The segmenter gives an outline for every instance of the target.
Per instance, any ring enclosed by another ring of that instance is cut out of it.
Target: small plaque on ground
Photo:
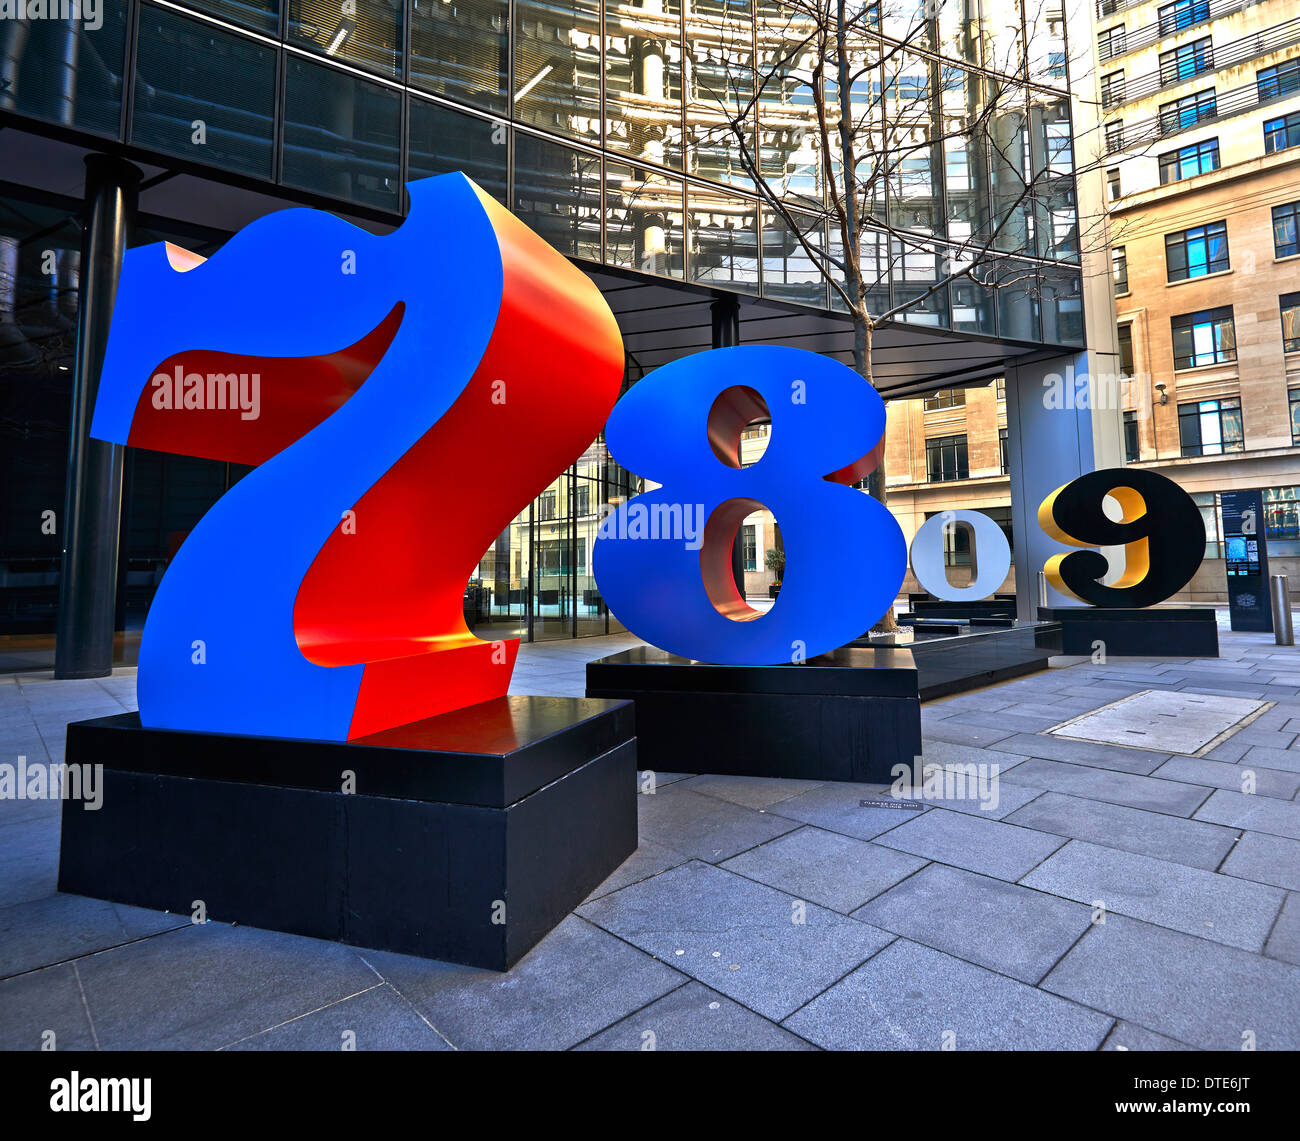
[[[860,807],[919,810],[925,806],[920,802],[915,801],[892,799],[873,798],[860,800]]]
[[[1052,736],[1195,756],[1207,752],[1253,720],[1274,703],[1258,700],[1177,691],[1147,690],[1065,722],[1048,730]]]

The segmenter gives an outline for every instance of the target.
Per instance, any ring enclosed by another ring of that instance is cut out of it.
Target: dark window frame
[[[1229,244],[1225,220],[1219,220],[1165,234],[1165,247],[1167,282],[1180,282],[1227,271],[1231,268]]]
[[[1211,139],[1204,140],[1161,154],[1159,159],[1160,185],[1166,185],[1220,169],[1220,152],[1218,136]],[[1183,167],[1193,160],[1197,168],[1194,172],[1183,173]],[[1211,161],[1208,170],[1205,164],[1207,156]],[[1170,172],[1174,172],[1174,177],[1167,177]]]
[[[1174,368],[1178,370],[1217,364],[1236,362],[1235,323],[1233,313],[1233,306],[1229,305],[1170,317],[1174,356]],[[1196,329],[1209,328],[1213,344],[1208,359],[1201,359],[1206,355],[1196,351],[1195,344]],[[1179,355],[1179,333],[1190,334],[1191,355]],[[1222,336],[1225,327],[1228,333],[1227,337]]]
[[[1240,397],[1226,397],[1178,404],[1180,456],[1192,457],[1244,452],[1244,424],[1242,420]],[[1217,421],[1219,442],[1208,445],[1209,451],[1202,435],[1202,417],[1213,416]],[[1225,424],[1235,424],[1235,432],[1225,431]],[[1225,419],[1224,412],[1237,415]]]
[[[965,433],[926,438],[927,482],[947,482],[969,478],[969,463],[968,438]]]

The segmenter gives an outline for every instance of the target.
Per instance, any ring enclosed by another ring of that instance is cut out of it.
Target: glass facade
[[[114,141],[168,169],[398,225],[407,207],[406,182],[461,169],[564,254],[585,262],[813,309],[844,308],[818,263],[842,257],[842,236],[830,213],[836,147],[824,147],[812,97],[816,73],[806,9],[777,0],[575,0],[562,6],[529,0],[184,0],[104,0],[100,27],[41,20],[0,22],[1,105],[14,129],[51,133],[92,149]],[[847,98],[860,133],[858,178],[868,219],[860,241],[865,293],[874,312],[907,305],[901,319],[966,335],[1077,346],[1083,342],[1079,238],[1063,17],[1058,3],[891,0],[854,9],[853,82]],[[53,629],[61,539],[40,529],[41,511],[62,509],[76,307],[78,298],[79,201],[0,198],[0,478],[13,492],[0,521],[0,638]],[[602,511],[637,491],[635,478],[612,463],[599,439],[498,537],[467,584],[464,611],[473,628],[498,636],[557,637],[616,629],[591,576],[591,546]],[[128,450],[120,613],[134,629],[180,539],[243,471],[241,467]],[[230,236],[141,219],[131,242],[169,240],[206,255]],[[939,289],[961,243],[987,241],[1001,254]],[[947,478],[966,478],[965,441],[938,441],[935,462]],[[745,554],[761,571],[769,535]]]
[[[773,0],[578,0],[559,6],[532,0],[347,0],[186,0],[165,6],[147,0],[105,0],[102,27],[72,32],[37,21],[0,26],[10,81],[0,93],[0,108],[140,147],[216,172],[289,188],[397,221],[405,209],[404,182],[461,168],[569,256],[818,308],[834,303],[815,261],[837,255],[838,227],[827,226],[828,172],[813,100],[814,66],[807,9]],[[968,281],[961,291],[933,288],[953,244],[994,236],[996,249],[1028,259],[1035,294],[1075,296],[1079,251],[1063,13],[1055,3],[885,0],[852,19],[853,107],[866,209],[905,236],[863,235],[868,299],[876,312],[911,303],[903,319],[968,333],[1023,338],[1024,328],[1001,328],[1000,307]],[[1033,337],[1081,343],[1072,319],[1035,313]],[[786,205],[775,210],[756,189],[756,172]],[[60,81],[59,61],[77,59],[75,83]]]

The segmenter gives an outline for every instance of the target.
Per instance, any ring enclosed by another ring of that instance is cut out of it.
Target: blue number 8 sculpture
[[[662,486],[629,499],[603,520],[593,550],[593,569],[610,610],[633,634],[660,648],[686,658],[719,664],[756,665],[798,662],[835,649],[863,634],[893,604],[906,572],[906,543],[896,520],[878,501],[851,486],[876,468],[883,443],[886,410],[878,394],[859,374],[832,359],[802,350],[771,346],[746,346],[701,352],[657,369],[621,398],[605,428],[610,454],[627,469]],[[737,589],[731,570],[731,548],[744,517],[764,506],[772,511],[782,531],[786,560],[781,592],[768,613],[750,608]],[[746,424],[771,416],[771,436],[765,455],[749,467],[740,467],[740,439]]]

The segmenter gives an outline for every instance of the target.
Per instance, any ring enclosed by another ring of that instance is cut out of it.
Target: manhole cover
[[[1053,735],[1087,741],[1197,756],[1208,751],[1270,707],[1272,702],[1177,691],[1147,690],[1072,719],[1048,730]]]

